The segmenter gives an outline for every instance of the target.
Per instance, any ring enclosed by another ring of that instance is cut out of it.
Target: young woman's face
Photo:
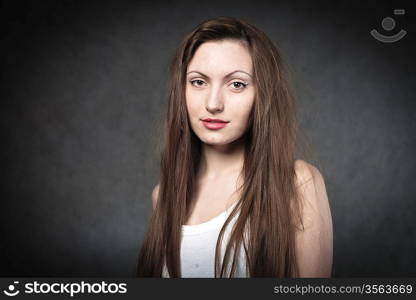
[[[246,131],[250,112],[254,101],[255,93],[252,70],[252,60],[250,54],[244,45],[237,41],[229,40],[206,42],[199,46],[188,66],[186,81],[186,104],[191,127],[194,132],[203,143],[214,145],[223,145],[233,142],[242,136]],[[228,123],[221,123],[203,122],[207,118],[224,120]]]

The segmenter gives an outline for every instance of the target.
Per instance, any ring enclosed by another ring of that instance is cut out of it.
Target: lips
[[[208,118],[202,120],[203,124],[207,129],[216,130],[220,129],[226,126],[229,122],[230,121],[226,121],[219,119],[214,119]]]
[[[216,123],[227,123],[230,121],[226,121],[219,119],[215,119],[207,118],[202,120],[205,122]]]

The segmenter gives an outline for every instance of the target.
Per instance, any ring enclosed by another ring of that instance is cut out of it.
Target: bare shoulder
[[[313,165],[305,161],[301,160],[295,160],[296,185],[299,193],[301,197],[301,200],[304,206],[304,214],[318,213],[322,214],[329,205],[324,179],[320,171]]]
[[[300,186],[312,181],[316,181],[323,180],[322,174],[320,172],[315,166],[303,160],[296,160],[295,163],[295,170],[296,174],[297,186]]]
[[[324,178],[320,171],[313,165],[305,161],[301,160],[295,160],[296,185],[299,193],[304,206],[304,214],[318,213],[321,215],[329,212],[329,201],[327,196],[325,183]]]
[[[313,165],[302,160],[297,160],[295,163],[296,178],[298,190],[302,203],[302,212],[303,230],[298,231],[296,237],[296,250],[299,266],[300,277],[327,277],[331,276],[332,262],[333,236],[332,229],[332,220],[329,202],[326,190],[324,179],[320,171]]]
[[[161,184],[157,184],[154,188],[152,192],[152,201],[153,209],[155,209],[157,203],[159,191],[159,185]]]

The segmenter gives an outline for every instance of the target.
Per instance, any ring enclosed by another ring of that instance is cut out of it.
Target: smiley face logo
[[[398,41],[403,38],[406,34],[407,33],[406,31],[402,29],[397,33],[393,35],[385,35],[380,33],[375,29],[374,29],[370,31],[370,33],[374,38],[384,43],[392,43]],[[394,29],[396,25],[396,23],[394,19],[390,17],[385,17],[382,21],[381,25],[386,32]],[[394,12],[395,15],[403,15],[405,14],[405,10],[403,9],[395,9]]]
[[[12,285],[11,283],[8,287],[8,289],[3,291],[5,295],[10,296],[14,296],[18,295],[20,291],[18,290],[16,290],[16,285],[20,282],[18,281],[14,281]]]

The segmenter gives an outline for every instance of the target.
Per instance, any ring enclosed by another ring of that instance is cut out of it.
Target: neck
[[[210,179],[217,179],[229,175],[241,172],[244,162],[244,139],[239,139],[229,144],[223,145],[211,145],[203,143],[201,151],[201,162],[199,170],[199,178]]]

